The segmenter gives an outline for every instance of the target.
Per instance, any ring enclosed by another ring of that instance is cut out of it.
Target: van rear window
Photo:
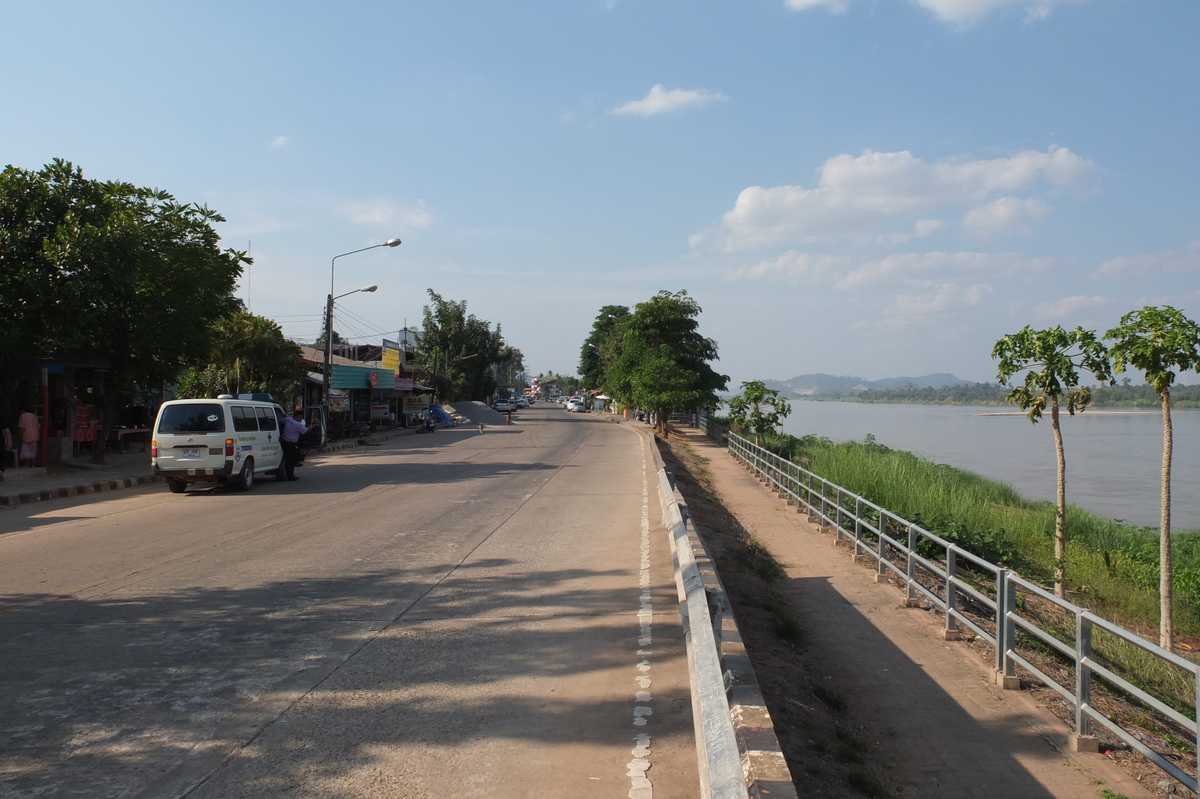
[[[225,424],[222,406],[218,404],[182,404],[166,406],[162,412],[158,428],[158,433],[175,434],[206,433],[225,433]]]

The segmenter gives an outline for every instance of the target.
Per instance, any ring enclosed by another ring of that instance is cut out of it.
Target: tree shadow
[[[141,592],[134,587],[100,598],[30,594],[0,596],[0,766],[0,795],[24,796],[68,788],[93,795],[126,795],[150,786],[178,791],[225,763],[213,785],[231,785],[269,768],[282,786],[372,761],[390,745],[452,746],[487,736],[554,744],[566,741],[609,744],[629,732],[633,699],[539,698],[512,693],[512,681],[584,680],[611,669],[631,669],[637,660],[637,626],[630,623],[640,591],[625,572],[577,568],[523,573],[505,559],[459,566],[373,571],[349,577],[285,580],[243,589],[195,587],[168,593]],[[272,734],[242,752],[268,726]],[[660,698],[688,705],[687,695]]]

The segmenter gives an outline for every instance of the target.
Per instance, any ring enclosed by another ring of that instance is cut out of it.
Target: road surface
[[[163,486],[0,509],[0,797],[692,797],[698,794],[686,661],[648,439],[627,427],[543,404],[519,413],[512,427],[446,429],[311,460],[295,483],[262,481],[248,494],[222,488],[196,488],[175,496]]]

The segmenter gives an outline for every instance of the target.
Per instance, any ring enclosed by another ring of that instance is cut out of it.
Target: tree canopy
[[[666,417],[673,409],[711,409],[719,403],[717,392],[726,389],[729,377],[717,373],[709,363],[717,359],[717,343],[698,333],[700,305],[683,290],[677,292],[661,291],[649,300],[636,305],[632,314],[621,317],[614,331],[614,354],[605,374],[603,389],[623,404],[642,408],[654,414],[661,433],[667,434]]]
[[[608,305],[601,308],[594,321],[592,330],[581,348],[579,364],[581,387],[597,389],[604,386],[608,371],[623,346],[622,324],[631,315],[628,306]]]
[[[503,359],[520,361],[520,351],[505,347],[499,325],[493,331],[489,323],[467,312],[467,302],[448,300],[432,290],[427,289],[431,302],[423,308],[423,332],[417,351],[418,362],[425,369],[436,396],[444,401],[471,400],[485,401],[495,392],[497,384],[493,365]]]
[[[297,381],[303,378],[299,345],[285,338],[278,324],[269,319],[240,310],[216,321],[212,326],[211,336],[213,344],[208,357],[195,365],[182,377],[177,393],[179,397],[209,397],[224,393],[269,393],[281,401],[287,401],[294,394]]]
[[[179,202],[166,191],[136,187],[126,182],[90,180],[73,164],[57,159],[36,172],[8,165],[0,174],[0,319],[0,351],[29,353],[28,360],[48,362],[83,359],[106,362],[106,403],[128,394],[134,385],[157,386],[177,375],[184,364],[203,357],[209,347],[210,322],[235,310],[233,291],[246,259],[244,253],[221,248],[213,224],[225,220],[204,206]]]

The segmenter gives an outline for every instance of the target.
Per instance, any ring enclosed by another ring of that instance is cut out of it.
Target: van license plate
[[[181,452],[181,457],[186,458],[199,458],[201,451],[198,449],[183,449]]]

